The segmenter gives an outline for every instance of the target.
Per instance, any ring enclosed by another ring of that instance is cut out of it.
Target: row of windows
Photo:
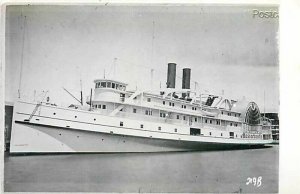
[[[96,88],[112,88],[120,90],[125,91],[126,87],[123,85],[112,82],[99,82],[97,83],[96,84]]]
[[[95,108],[102,109],[106,109],[106,105],[96,104],[92,106]]]
[[[228,112],[227,115],[230,116],[239,117],[239,114],[235,113],[232,113]],[[221,112],[222,116],[224,113],[222,110]]]
[[[213,120],[209,119],[205,119],[205,123],[207,123],[212,124]],[[234,126],[236,127],[239,125],[236,123],[232,123],[231,121],[230,126]],[[216,120],[216,124],[219,125],[220,125],[220,121],[218,120]]]
[[[230,116],[239,117],[239,114],[235,113],[233,113],[227,112],[227,115]],[[174,108],[175,104],[173,102],[169,102],[169,106],[173,106]],[[188,107],[185,105],[181,105],[181,108],[185,109]],[[147,98],[147,102],[151,102],[151,98]],[[197,107],[192,107],[192,110],[197,110]],[[162,101],[163,105],[166,105],[166,101]],[[221,114],[224,114],[224,111],[221,111]],[[204,108],[203,110],[205,110]]]
[[[254,134],[254,135],[243,134],[241,137],[242,138],[259,138],[262,136],[258,135]],[[120,126],[124,126],[124,125],[123,121],[120,121]],[[144,126],[142,123],[140,126],[141,130],[142,128],[143,130]],[[161,129],[161,126],[158,126],[158,130],[161,131],[162,127]],[[175,127],[174,132],[177,132],[177,128],[176,129]],[[212,132],[209,132],[210,137],[212,134]],[[208,120],[207,120],[206,118],[205,122],[206,124]],[[210,120],[209,119],[210,123],[212,123],[212,120]],[[223,133],[219,134],[222,136],[223,136]],[[234,125],[235,126],[237,126],[236,122]],[[94,118],[94,121],[96,121],[96,118]],[[230,126],[232,126],[232,123],[230,123]],[[55,111],[53,114],[56,115]],[[77,118],[76,114],[75,117],[76,118]],[[161,113],[164,114],[166,113]],[[217,123],[219,122],[218,120]],[[177,116],[179,116],[178,114]],[[67,127],[69,127],[68,125]],[[237,138],[237,135],[236,136]]]
[[[176,103],[169,102],[169,106],[173,106],[174,108],[175,104]],[[166,102],[165,101],[162,102],[164,106],[165,104],[166,106]]]

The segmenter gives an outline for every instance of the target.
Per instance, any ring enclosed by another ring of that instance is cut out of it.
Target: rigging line
[[[23,33],[22,37],[21,58],[20,65],[21,63],[20,71],[19,86],[18,93],[18,97],[20,100],[21,92],[21,84],[22,78],[23,64],[24,58],[23,60],[24,56],[24,52],[25,36],[25,32],[26,20],[26,16],[24,16],[23,25]],[[23,9],[21,13],[21,18],[23,18]]]
[[[153,66],[153,62],[154,48],[154,42],[155,36],[154,38],[155,28],[155,22],[153,21],[152,37],[152,41],[151,52],[151,66]]]

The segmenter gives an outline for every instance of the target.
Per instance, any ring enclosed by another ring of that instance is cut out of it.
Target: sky
[[[279,106],[279,88],[278,39],[278,18],[265,18],[253,17],[253,9],[264,10],[277,10],[277,7],[231,6],[205,6],[78,6],[8,6],[6,11],[5,66],[5,101],[9,102],[16,101],[19,87],[21,92],[21,97],[32,100],[36,89],[36,98],[41,98],[41,91],[49,91],[50,98],[58,104],[76,103],[62,88],[63,86],[76,96],[80,97],[80,79],[82,83],[84,96],[89,95],[90,89],[94,87],[93,80],[104,77],[111,78],[128,83],[128,89],[143,89],[147,90],[151,88],[151,69],[154,69],[152,88],[157,89],[165,87],[167,71],[167,63],[172,62],[177,63],[177,70],[176,87],[181,88],[182,68],[188,67],[192,69],[191,78],[191,88],[194,89],[194,83],[198,82],[198,90],[219,94],[224,90],[225,95],[231,98],[239,99],[245,96],[248,100],[255,101],[262,111],[265,107],[266,112],[278,112]]]

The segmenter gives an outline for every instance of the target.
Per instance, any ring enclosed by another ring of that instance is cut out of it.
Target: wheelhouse
[[[103,80],[97,80],[93,81],[95,82],[95,89],[100,88],[106,88],[113,89],[121,91],[126,91],[126,88],[127,84],[117,81],[113,80],[101,79]]]

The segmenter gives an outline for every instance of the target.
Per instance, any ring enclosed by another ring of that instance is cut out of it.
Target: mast
[[[117,62],[117,58],[114,58],[113,67],[113,78],[116,79],[116,68]]]
[[[20,64],[21,64],[20,71],[19,85],[18,92],[18,97],[20,100],[21,92],[21,86],[22,76],[24,56],[24,51],[25,35],[26,20],[26,16],[24,16],[23,25],[22,43],[21,59]],[[21,12],[21,17],[23,17],[23,12]]]
[[[82,85],[82,80],[80,78],[80,83],[81,89],[80,94],[81,92],[81,105],[83,105],[83,98]]]
[[[153,90],[153,79],[154,69],[151,69],[151,90]]]
[[[153,20],[152,33],[152,37],[151,52],[151,67],[154,67],[153,66],[153,59],[154,45],[154,40],[155,36],[154,38],[155,27],[155,23]],[[153,77],[154,69],[152,68],[151,71],[151,81],[150,79],[151,84],[150,86],[152,91],[153,89]]]
[[[264,120],[266,118],[265,115],[265,89],[264,92]]]
[[[92,89],[91,87],[90,100],[90,110],[92,110]]]

